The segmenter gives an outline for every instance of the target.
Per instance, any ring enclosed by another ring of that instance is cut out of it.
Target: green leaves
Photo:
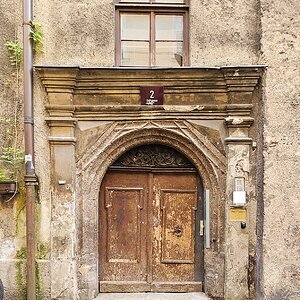
[[[14,147],[3,147],[2,149],[1,147],[0,158],[0,164],[2,168],[0,168],[0,181],[10,180],[14,180],[17,174],[17,170],[21,168],[24,161],[24,156],[23,152],[19,149]]]
[[[14,43],[14,41],[8,41],[4,44],[7,48],[10,54],[9,59],[11,63],[11,65],[16,66],[17,70],[19,68],[22,60],[23,54],[23,49],[20,43],[17,39]]]
[[[0,181],[5,181],[9,180],[9,178],[5,176],[4,172],[5,171],[0,168]]]
[[[13,164],[19,163],[23,161],[23,153],[20,149],[13,147],[8,147],[6,148],[2,148],[2,150],[0,154],[0,161],[4,162],[8,164],[15,165]]]
[[[43,36],[42,27],[40,22],[31,20],[29,23],[30,27],[31,27],[30,36],[33,42],[33,50],[37,53],[43,53]]]
[[[23,169],[24,155],[23,151],[18,148],[16,142],[16,126],[14,118],[4,117],[0,117],[0,127],[2,131],[1,134],[4,143],[0,147],[0,181],[15,180],[19,171]]]
[[[33,51],[36,53],[43,53],[43,35],[41,23],[36,21],[31,20],[29,23],[31,29],[30,30],[30,39],[32,40],[33,44]],[[9,52],[10,56],[9,57],[10,63],[18,69],[19,69],[21,63],[23,58],[23,49],[21,45],[21,42],[18,40],[13,41],[9,40],[4,44]]]

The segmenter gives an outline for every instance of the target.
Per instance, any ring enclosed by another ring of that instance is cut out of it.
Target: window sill
[[[116,3],[115,6],[117,8],[143,8],[156,9],[154,8],[164,9],[162,8],[169,9],[175,8],[184,9],[188,9],[189,7],[190,6],[186,4],[182,4],[174,3],[176,4],[168,3],[157,4],[139,3]]]

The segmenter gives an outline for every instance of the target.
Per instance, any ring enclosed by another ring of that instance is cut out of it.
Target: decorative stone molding
[[[66,93],[73,94],[77,79],[79,67],[60,67],[49,66],[45,68],[43,67],[35,67],[39,74],[41,80],[46,89],[48,95],[52,93]]]
[[[261,76],[261,71],[265,66],[259,65],[257,66],[243,66],[222,67],[220,68],[224,76],[228,92],[250,92],[254,91]]]
[[[76,138],[70,137],[55,137],[49,136],[51,137],[48,137],[49,142],[52,144],[59,144],[57,145],[62,144],[60,145],[65,144],[63,145],[71,144],[75,144],[76,142]]]
[[[143,131],[156,132],[158,131],[161,136],[159,139],[162,144],[169,143],[169,145],[176,149],[176,143],[172,144],[168,142],[174,134],[181,137],[186,140],[187,146],[194,147],[193,144],[198,144],[204,159],[209,159],[212,164],[223,173],[226,171],[226,160],[225,155],[210,142],[209,137],[202,133],[194,126],[190,123],[186,121],[147,121],[125,122],[116,122],[111,125],[108,130],[95,141],[93,145],[91,145],[84,151],[82,157],[78,156],[78,164],[80,164],[82,169],[86,169],[94,157],[106,152],[104,149],[105,145],[109,145],[118,140],[124,139],[125,137],[134,135],[134,133]],[[144,144],[141,139],[139,143],[135,143],[137,147],[140,144]]]
[[[39,68],[38,69],[39,76],[46,90],[48,97],[49,104],[54,104],[65,105],[61,111],[71,111],[69,105],[73,105],[73,96],[76,83],[77,74],[79,70],[78,68],[70,67],[48,67],[47,69]],[[51,116],[51,109],[49,112]],[[59,72],[56,71],[59,69]]]
[[[205,68],[176,68],[166,69],[162,68],[152,69],[116,68],[92,68],[36,66],[35,69],[38,73],[49,97],[49,104],[47,108],[49,114],[54,116],[70,114],[74,113],[77,118],[87,120],[96,118],[110,120],[115,119],[132,120],[138,117],[148,119],[155,117],[166,118],[206,118],[223,119],[231,115],[250,116],[252,107],[252,99],[254,90],[258,87],[259,81],[264,70],[264,66]],[[139,87],[157,85],[164,86],[164,106],[141,106]]]
[[[68,117],[72,118],[74,114],[74,106],[72,105],[56,105],[58,104],[50,105],[50,104],[45,106],[50,116],[54,118],[57,117],[62,117],[66,118]]]
[[[243,137],[230,137],[225,139],[226,144],[247,144],[252,145],[253,140],[251,139],[253,138]]]
[[[193,164],[184,156],[180,153],[172,148],[166,146],[160,145],[142,145],[127,152],[117,159],[111,166],[130,167],[155,168],[194,168]]]
[[[225,119],[225,123],[228,128],[242,128],[240,127],[248,128],[253,124],[254,120],[254,118],[242,116],[230,116],[226,118]]]
[[[77,120],[76,118],[68,117],[48,117],[44,119],[46,120],[46,121],[50,128],[51,127],[70,127],[74,128],[77,122]]]
[[[252,125],[254,121],[254,118],[242,116],[233,116],[235,117],[230,116],[230,117],[225,118],[225,123],[228,129],[228,136],[225,140],[226,145],[227,144],[245,144],[252,145],[253,140],[251,139],[253,138],[248,137],[249,133],[249,129]]]
[[[54,144],[72,144],[76,143],[76,139],[74,136],[74,129],[77,121],[75,118],[69,117],[49,117],[45,119],[50,128],[50,135],[48,138],[49,142],[53,145]]]

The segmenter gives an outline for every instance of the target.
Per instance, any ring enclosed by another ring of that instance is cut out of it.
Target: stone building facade
[[[198,1],[152,4],[106,0],[94,1],[38,1],[33,3],[33,17],[42,23],[44,35],[44,53],[34,56],[34,96],[35,164],[39,187],[36,203],[37,264],[36,271],[38,299],[93,299],[100,291],[202,291],[214,299],[300,299],[300,258],[299,167],[300,57],[299,1],[259,0]],[[158,14],[185,14],[184,51],[182,66],[145,67],[120,66],[120,20],[120,12],[147,13],[154,10]],[[0,276],[5,286],[5,299],[26,299],[24,269],[26,256],[24,187],[20,173],[19,192],[10,202],[3,196],[0,201]],[[19,133],[14,139],[22,148],[22,70],[11,66],[4,43],[8,40],[22,39],[22,2],[0,0],[0,78],[1,138],[2,147],[11,146],[6,134],[9,120],[17,120],[13,125]],[[158,105],[143,105],[140,87],[163,88],[163,102]],[[131,221],[117,221],[113,209],[122,199],[135,199],[138,203],[132,210],[124,204],[118,208],[133,215]],[[127,256],[122,251],[119,232],[118,222],[127,229],[121,232],[130,243]],[[144,157],[156,157],[162,153],[157,166]],[[118,275],[118,269],[124,275],[127,268],[133,268],[133,276]],[[143,164],[134,165],[141,156]],[[133,225],[136,234],[129,235]],[[120,197],[118,193],[130,195]]]

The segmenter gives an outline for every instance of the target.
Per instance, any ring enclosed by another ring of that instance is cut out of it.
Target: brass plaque
[[[246,209],[244,208],[231,208],[230,210],[229,217],[230,221],[246,221],[247,216]]]

